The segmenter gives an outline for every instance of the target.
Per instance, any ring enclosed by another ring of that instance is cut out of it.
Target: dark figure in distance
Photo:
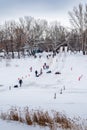
[[[20,88],[23,82],[21,78],[19,81],[20,86]]]
[[[35,72],[35,76],[38,77],[38,71],[36,70]]]

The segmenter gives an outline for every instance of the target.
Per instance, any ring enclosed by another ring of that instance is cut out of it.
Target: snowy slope
[[[43,53],[41,58],[37,57],[36,59],[32,57],[23,59],[17,59],[6,61],[8,60],[2,60],[0,63],[0,110],[6,111],[12,106],[22,107],[29,106],[30,109],[37,109],[46,110],[51,111],[49,110],[54,110],[65,113],[70,117],[79,116],[81,116],[81,118],[87,118],[87,67],[87,56],[83,56],[81,53],[75,54],[61,53],[55,56],[54,59],[51,55],[49,58],[46,58],[47,53]],[[46,62],[47,65],[49,65],[49,69],[47,69],[43,70],[43,74],[39,77],[35,77],[35,70],[39,70],[37,71],[40,72],[40,69],[43,68],[43,64]],[[16,88],[12,87],[18,83],[18,78],[22,78],[23,79],[23,83],[22,87]],[[58,75],[55,75],[55,71],[56,73],[57,71],[62,73]],[[50,70],[52,71],[52,73],[45,73]],[[30,72],[30,68],[32,65],[32,72]],[[54,99],[54,95],[56,92],[56,99]],[[11,86],[11,90],[9,90],[9,86]],[[62,91],[62,94],[59,93]]]

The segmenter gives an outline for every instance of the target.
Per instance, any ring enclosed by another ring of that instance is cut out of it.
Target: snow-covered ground
[[[0,61],[0,111],[7,111],[11,106],[15,106],[23,108],[27,106],[31,109],[49,110],[47,111],[54,110],[64,113],[69,117],[73,118],[74,116],[76,117],[80,116],[82,118],[87,118],[87,66],[87,58],[86,54],[84,57],[81,53],[75,54],[72,53],[70,54],[66,52],[65,53],[61,53],[57,54],[54,58],[50,55],[49,58],[46,57],[47,53],[41,53],[42,57],[40,59],[39,56],[40,54],[37,55],[37,59],[33,57],[10,60],[6,60],[6,59]],[[14,129],[12,130],[17,130],[21,129],[26,130],[30,128],[31,127],[21,124],[14,125],[14,123],[8,123],[1,120],[0,121],[0,129],[8,128],[7,129],[7,130]],[[35,70],[38,70],[38,73],[43,66],[45,62],[48,66],[49,64],[49,69],[42,69],[43,70],[43,74],[39,77],[35,77]],[[14,88],[14,85],[18,85],[18,79],[22,77],[23,81],[22,87]],[[32,127],[32,130],[37,129],[39,130],[38,126],[37,128]],[[32,72],[30,72],[30,68],[32,65]],[[55,72],[59,72],[62,74],[55,74]],[[51,69],[51,73],[47,73],[47,71],[50,71]],[[54,98],[55,94],[56,92],[56,98]],[[62,90],[62,94],[60,94],[61,92]],[[11,91],[10,89],[11,86]]]

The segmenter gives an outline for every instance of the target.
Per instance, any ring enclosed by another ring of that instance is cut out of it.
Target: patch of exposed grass
[[[76,124],[76,122],[75,122],[76,120],[74,122],[74,119],[71,120],[70,118],[66,117],[66,115],[60,113],[55,111],[51,113],[49,114],[48,111],[42,112],[44,111],[39,110],[35,111],[36,110],[32,110],[30,111],[28,107],[24,108],[24,109],[22,112],[21,110],[16,108],[17,107],[12,107],[7,113],[3,112],[0,113],[0,118],[4,120],[8,120],[17,121],[28,124],[29,125],[36,125],[43,126],[43,127],[47,126],[52,130],[57,130],[57,128],[60,128],[68,130],[83,130],[82,128],[83,128],[81,124]],[[84,130],[85,130],[86,130],[87,126],[84,126]],[[80,119],[76,118],[75,119],[79,120]],[[51,114],[51,117],[50,115]]]

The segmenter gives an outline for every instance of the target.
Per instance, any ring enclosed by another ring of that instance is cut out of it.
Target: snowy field
[[[38,110],[36,109],[43,110],[49,110],[47,111],[55,110],[63,113],[69,117],[73,118],[74,116],[76,117],[80,116],[82,118],[86,119],[87,117],[87,65],[87,58],[86,54],[84,57],[81,53],[76,54],[70,53],[64,52],[66,53],[60,53],[58,54],[53,58],[51,54],[47,59],[46,55],[49,53],[46,53],[38,54],[36,59],[33,57],[10,60],[2,59],[0,61],[0,111],[7,111],[13,106],[15,106],[23,108],[27,106],[31,109]],[[31,127],[28,126],[23,124],[4,121],[0,120],[0,130],[4,130],[5,127],[6,129],[7,130],[12,130],[10,129],[16,130],[20,130],[18,129],[25,130],[31,130]],[[20,78],[22,78],[23,82],[22,87],[14,88],[14,85],[19,85],[18,80]],[[35,77],[35,71],[36,69],[39,73],[42,67],[42,73],[39,77]],[[45,62],[49,67],[49,69],[43,69],[43,66]],[[36,127],[34,128],[33,126],[32,130],[38,130],[41,128]],[[59,72],[62,74],[55,74],[55,72]],[[30,70],[31,65],[32,67],[32,73]],[[46,72],[51,71],[51,74]],[[39,55],[41,55],[41,58],[39,58]],[[54,98],[54,97],[56,93],[56,98]],[[44,130],[48,130],[48,128],[46,129]]]

